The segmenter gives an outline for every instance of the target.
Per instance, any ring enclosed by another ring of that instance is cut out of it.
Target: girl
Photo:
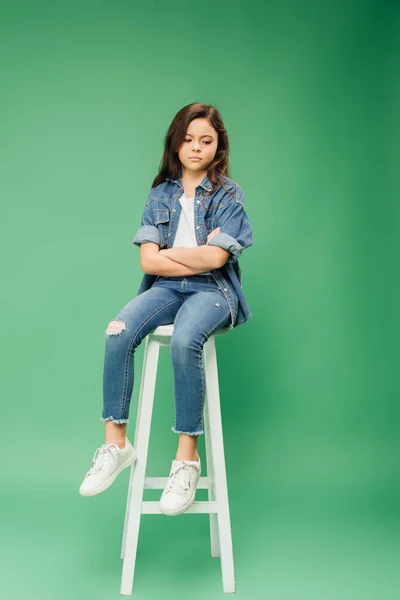
[[[101,420],[105,422],[105,444],[96,450],[91,466],[80,487],[80,494],[90,497],[107,489],[119,474],[136,460],[136,453],[126,434],[134,377],[134,352],[145,337],[160,325],[175,323],[170,348],[174,374],[175,426],[171,430],[179,435],[178,448],[167,483],[160,500],[160,509],[164,514],[177,515],[187,510],[194,501],[196,488],[201,472],[200,458],[197,449],[198,436],[204,433],[202,427],[205,382],[202,359],[203,344],[218,329],[229,325],[232,329],[249,319],[251,313],[241,287],[241,272],[238,261],[242,251],[253,244],[252,229],[244,207],[243,191],[228,175],[229,140],[221,116],[213,105],[194,103],[184,107],[176,114],[166,134],[164,151],[159,172],[153,182],[133,244],[140,246],[140,262],[144,275],[137,295],[110,322],[105,332],[105,352],[103,386],[103,410]]]

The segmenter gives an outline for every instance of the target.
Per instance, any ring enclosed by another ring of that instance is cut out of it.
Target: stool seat
[[[182,515],[209,513],[211,557],[220,557],[223,589],[225,593],[235,593],[235,583],[232,540],[223,437],[215,337],[228,332],[232,329],[228,326],[219,329],[208,338],[203,347],[203,359],[206,387],[204,406],[204,427],[207,476],[200,477],[196,489],[208,489],[208,501],[194,501],[191,507]],[[144,489],[164,489],[169,477],[146,477],[146,468],[158,362],[160,347],[169,346],[174,330],[174,324],[160,325],[146,336],[138,405],[134,444],[138,459],[131,465],[121,553],[123,564],[120,595],[132,595],[141,514],[161,514],[158,501],[143,501]]]
[[[162,336],[172,336],[174,326],[173,322],[172,324],[163,325],[159,326],[148,335],[150,335],[155,336],[153,335]],[[224,333],[228,333],[230,329],[230,327],[223,327],[215,332],[213,335],[219,335]]]
[[[159,338],[159,342],[163,345],[169,345],[173,333],[174,327],[174,323],[170,324],[164,325],[159,326],[148,335],[154,338]],[[229,332],[230,327],[224,327],[214,332],[213,336],[224,334]]]

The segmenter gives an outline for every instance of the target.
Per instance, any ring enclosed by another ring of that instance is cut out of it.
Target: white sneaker
[[[126,444],[123,449],[114,443],[104,444],[96,450],[93,458],[92,465],[85,477],[79,489],[79,493],[83,496],[92,496],[100,493],[107,489],[121,472],[132,464],[137,458],[136,452],[127,437]]]
[[[193,504],[195,497],[196,487],[201,474],[201,466],[199,457],[199,461],[177,460],[173,460],[168,480],[158,505],[162,513],[171,516],[179,515],[187,510]]]

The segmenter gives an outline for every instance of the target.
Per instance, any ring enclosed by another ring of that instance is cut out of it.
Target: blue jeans
[[[174,329],[170,344],[170,351],[174,375],[175,426],[171,428],[173,432],[194,435],[203,434],[203,411],[205,396],[205,379],[202,357],[203,345],[214,332],[230,323],[230,311],[228,303],[211,275],[196,275],[185,277],[173,277],[159,276],[151,288],[132,299],[117,315],[110,324],[105,333],[106,341],[103,378],[103,410],[101,420],[127,424],[134,381],[134,352],[144,338],[160,325],[174,323]]]

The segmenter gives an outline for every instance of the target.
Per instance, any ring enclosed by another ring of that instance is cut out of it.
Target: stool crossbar
[[[205,373],[206,389],[204,409],[204,424],[207,476],[201,476],[196,489],[208,489],[208,501],[195,501],[184,514],[200,514],[209,513],[211,556],[221,558],[222,585],[224,593],[235,593],[234,565],[226,472],[218,377],[215,336],[229,332],[229,326],[216,331],[205,343],[203,349],[203,361]],[[169,477],[146,477],[146,468],[158,362],[160,346],[170,346],[174,324],[159,326],[146,336],[138,405],[134,444],[138,459],[131,465],[121,552],[123,563],[120,595],[132,595],[141,514],[162,514],[157,501],[143,501],[143,489],[164,489]]]

